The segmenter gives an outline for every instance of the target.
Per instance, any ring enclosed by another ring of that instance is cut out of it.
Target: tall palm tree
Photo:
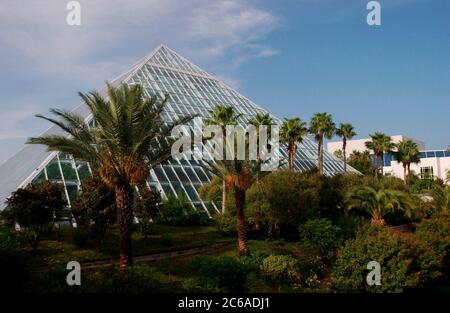
[[[280,141],[288,145],[287,153],[288,151],[288,166],[291,171],[293,168],[294,159],[297,149],[297,144],[302,142],[304,137],[308,134],[308,130],[305,122],[303,122],[300,118],[296,118],[292,117],[293,118],[286,118],[281,127],[280,132]]]
[[[123,84],[116,88],[107,83],[107,98],[103,98],[98,92],[94,91],[88,94],[78,93],[89,109],[95,122],[95,126],[91,126],[80,116],[71,112],[55,109],[50,110],[58,119],[49,118],[40,115],[36,115],[60,127],[69,136],[57,135],[51,135],[29,139],[27,143],[47,145],[49,151],[56,151],[69,154],[79,160],[89,162],[92,167],[99,171],[102,180],[114,191],[120,235],[120,270],[124,269],[132,264],[132,256],[131,237],[133,216],[132,209],[135,186],[146,181],[151,167],[169,158],[173,141],[169,139],[172,129],[177,125],[187,123],[193,117],[183,117],[169,124],[165,123],[161,115],[168,100],[168,95],[161,101],[155,97],[145,98],[141,85],[130,86]]]
[[[235,155],[233,160],[204,160],[203,166],[210,172],[225,181],[228,187],[234,191],[234,202],[236,210],[236,220],[238,240],[238,255],[246,255],[250,253],[247,242],[247,233],[245,217],[246,192],[251,185],[255,182],[256,178],[269,173],[267,172],[262,172],[261,167],[262,161],[256,160],[250,160],[248,154],[248,140],[245,141],[247,154],[244,160],[237,160],[237,149],[235,149]],[[227,145],[235,144],[232,142]]]
[[[380,155],[382,160],[384,146],[383,148],[383,141],[386,135],[384,133],[378,132],[373,133],[375,134],[370,134],[370,136],[371,140],[365,142],[365,147],[373,151],[375,158],[375,174],[378,178],[380,171]]]
[[[318,166],[319,174],[323,176],[323,145],[324,137],[331,139],[335,132],[335,124],[333,121],[332,115],[325,112],[321,113],[315,113],[312,118],[310,122],[310,132],[315,135],[315,138],[318,143]]]
[[[347,172],[347,163],[346,152],[347,140],[352,138],[358,134],[354,131],[354,126],[349,123],[341,123],[339,127],[339,128],[336,129],[336,135],[337,135],[342,138],[343,142],[343,154],[344,168],[344,172]]]
[[[233,126],[237,124],[238,119],[243,115],[236,113],[233,107],[219,104],[214,109],[209,112],[211,116],[205,120],[205,125],[216,125],[220,127],[222,131],[223,154],[223,158],[226,159],[226,135],[227,137],[226,129],[227,125]],[[227,185],[225,180],[223,180],[222,185],[222,213],[225,213],[226,209],[226,189]]]
[[[271,131],[271,126],[275,124],[273,119],[270,115],[269,113],[264,114],[260,113],[257,113],[254,117],[249,120],[249,124],[255,126],[258,135],[257,140],[257,161],[260,161],[260,140],[259,133],[262,126],[266,126],[269,133],[270,135]],[[259,173],[256,173],[256,182],[258,189],[258,191],[257,196],[259,200],[259,197],[262,192],[260,183],[259,178]],[[255,226],[258,231],[261,227],[261,224],[258,219]],[[261,215],[261,211],[259,207],[258,208],[256,213],[258,217],[259,216]]]
[[[269,113],[264,114],[260,113],[257,113],[254,117],[249,120],[249,124],[255,126],[256,130],[258,134],[257,141],[257,159],[259,160],[260,157],[259,152],[259,133],[260,129],[262,126],[266,126],[270,134],[270,127],[275,124],[273,119],[270,115]]]
[[[385,175],[384,174],[384,155],[390,153],[392,153],[394,148],[395,148],[395,144],[392,141],[391,137],[387,135],[385,135],[380,138],[381,142],[380,141],[381,149],[380,155],[381,165],[381,176]]]
[[[420,163],[420,156],[418,146],[416,143],[411,140],[402,140],[396,144],[396,152],[394,152],[395,158],[398,163],[402,163],[404,175],[404,183],[407,190],[409,191],[410,187],[410,167],[411,163]]]
[[[373,224],[385,225],[384,216],[388,213],[397,210],[403,210],[407,216],[411,216],[412,203],[410,197],[404,193],[400,191],[380,188],[378,189],[368,186],[357,186],[349,191],[346,195],[345,202],[348,210],[365,210],[371,215]]]

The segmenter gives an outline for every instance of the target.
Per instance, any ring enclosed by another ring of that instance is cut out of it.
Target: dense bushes
[[[198,291],[214,291],[218,292],[222,291],[229,292],[241,292],[245,290],[246,276],[246,267],[234,257],[225,256],[215,257],[196,257],[191,263],[192,269],[197,273],[198,277],[197,279],[187,281],[184,286],[187,291],[191,292]]]
[[[427,283],[440,276],[440,266],[441,258],[436,254],[423,242],[416,238],[411,234],[393,232],[389,228],[381,226],[371,226],[360,229],[355,239],[348,240],[338,253],[336,264],[333,269],[332,276],[333,288],[339,291],[350,292],[402,292],[410,289],[423,287]],[[367,265],[371,261],[378,261],[381,266],[381,286],[370,286],[366,283]]]
[[[326,219],[314,219],[307,222],[299,227],[300,239],[302,247],[309,251],[318,254],[327,260],[330,260],[334,257],[336,249],[343,241],[342,230],[337,226],[333,225],[333,223]]]
[[[430,245],[436,254],[442,257],[444,268],[447,272],[450,268],[450,214],[440,214],[428,219],[422,221],[416,230],[417,237],[423,240]]]
[[[72,201],[71,211],[77,223],[77,227],[88,229],[92,237],[96,239],[97,247],[100,247],[103,237],[110,228],[116,221],[115,196],[113,191],[106,186],[98,174],[94,174],[86,177],[82,182],[81,187],[82,191],[74,201]],[[79,231],[77,243],[82,244],[82,231]]]
[[[266,232],[268,236],[283,235],[288,236],[296,233],[296,230],[299,224],[303,223],[317,214],[320,206],[320,189],[321,185],[317,174],[313,173],[297,173],[287,170],[282,170],[271,174],[263,178],[259,184],[255,184],[247,191],[247,211],[249,222],[262,225],[262,229]]]
[[[295,282],[298,278],[298,264],[297,259],[287,255],[271,255],[263,260],[260,269],[264,276],[273,281],[279,283],[284,283]]]
[[[2,216],[10,222],[10,224],[17,223],[22,227],[26,229],[32,229],[36,231],[40,231],[51,223],[59,220],[63,209],[66,205],[66,202],[63,197],[63,191],[60,185],[47,181],[41,183],[36,185],[29,184],[26,188],[20,188],[12,193],[11,197],[7,199],[7,209],[2,212]]]
[[[169,225],[178,226],[195,226],[203,224],[207,222],[207,217],[202,214],[192,206],[186,198],[180,195],[177,198],[175,195],[171,195],[166,199],[164,199],[160,209],[156,220],[160,223]]]

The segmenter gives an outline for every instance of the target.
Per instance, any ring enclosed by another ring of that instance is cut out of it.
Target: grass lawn
[[[94,241],[88,240],[87,244],[81,247],[76,245],[73,238],[74,232],[74,228],[66,228],[61,231],[57,239],[55,234],[42,237],[35,251],[30,248],[23,249],[27,259],[30,263],[31,267],[38,269],[60,263],[66,263],[70,261],[75,260],[81,263],[85,262],[112,259],[118,259],[119,240],[117,228],[112,229],[105,237],[100,249],[97,249]],[[214,226],[182,227],[168,226],[155,224],[151,234],[145,238],[139,232],[134,232],[132,236],[133,255],[138,256],[186,249],[220,243],[234,241],[234,239],[223,236]]]

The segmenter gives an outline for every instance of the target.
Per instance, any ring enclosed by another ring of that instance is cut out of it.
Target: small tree
[[[18,223],[22,228],[34,232],[33,241],[37,243],[40,232],[51,223],[59,220],[62,211],[66,204],[61,186],[57,184],[45,181],[36,185],[29,184],[26,188],[20,188],[16,191],[12,193],[11,197],[7,201],[7,208],[4,213],[11,223]]]
[[[372,162],[372,158],[371,158],[369,150],[364,150],[366,151],[361,152],[354,150],[350,155],[347,163],[354,168],[359,171],[363,174],[368,175],[373,173]]]
[[[95,173],[94,175],[86,177],[81,184],[82,191],[77,198],[72,204],[71,211],[77,223],[77,226],[89,228],[96,240],[97,246],[99,249],[103,238],[106,233],[116,220],[115,196],[113,190],[107,187],[103,182],[99,175]]]
[[[154,191],[150,189],[146,186],[141,186],[139,189],[139,195],[135,197],[135,200],[133,205],[133,209],[135,217],[139,220],[139,225],[141,233],[146,237],[150,234],[152,224],[154,220],[157,216],[159,212],[159,206],[161,202],[161,196],[158,191]]]

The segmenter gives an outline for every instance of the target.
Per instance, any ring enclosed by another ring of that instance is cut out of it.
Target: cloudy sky
[[[283,0],[279,1],[247,0],[80,0],[82,26],[68,26],[66,22],[68,0],[1,0],[0,7],[0,162],[13,155],[23,144],[27,137],[43,132],[50,125],[32,116],[37,113],[46,113],[50,107],[74,108],[79,102],[77,92],[101,88],[104,82],[113,78],[162,42],[280,117],[299,116],[307,121],[315,111],[326,111],[333,114],[337,122],[350,122],[354,124],[361,138],[376,130],[392,134],[404,134],[424,140],[429,148],[446,148],[450,141],[450,18],[450,2],[446,0],[396,0],[382,1],[382,26],[370,28],[366,22],[366,0]]]

